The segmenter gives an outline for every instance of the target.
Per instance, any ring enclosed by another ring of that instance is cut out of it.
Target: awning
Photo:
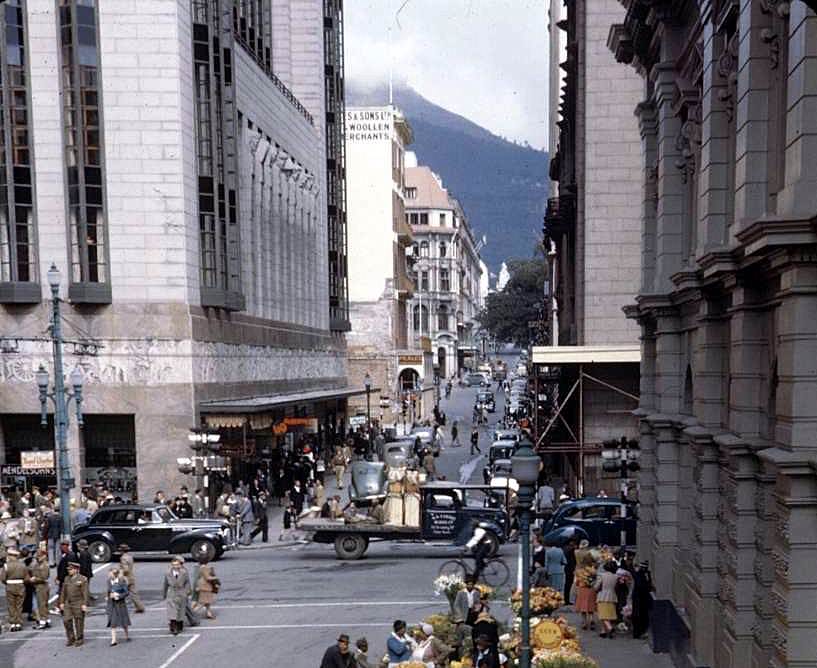
[[[229,415],[259,413],[286,406],[365,395],[368,391],[362,387],[347,387],[343,388],[320,390],[297,393],[268,395],[222,400],[215,400],[200,402],[199,407],[201,414],[224,414]],[[379,387],[371,387],[369,392],[373,394],[381,392]]]
[[[533,364],[553,366],[569,364],[601,364],[624,363],[641,363],[641,353],[640,346],[540,346],[533,348],[532,359]]]

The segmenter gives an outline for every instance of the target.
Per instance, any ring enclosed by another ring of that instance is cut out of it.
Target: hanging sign
[[[22,451],[20,454],[21,468],[26,469],[31,469],[54,468],[54,451]]]

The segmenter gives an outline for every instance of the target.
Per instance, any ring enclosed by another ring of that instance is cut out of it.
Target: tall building
[[[351,331],[348,336],[349,376],[353,382],[362,382],[366,373],[370,373],[371,383],[379,389],[377,411],[372,415],[390,423],[427,414],[433,405],[433,377],[429,341],[409,341],[408,303],[416,287],[408,272],[407,257],[412,245],[412,231],[405,217],[406,177],[406,148],[413,140],[411,127],[401,112],[393,106],[348,108],[346,114],[348,218],[349,286]],[[354,404],[359,411],[366,407],[360,400]]]
[[[406,191],[405,214],[414,238],[411,258],[416,286],[414,296],[410,302],[411,322],[410,329],[416,342],[425,337],[430,338],[436,374],[442,379],[458,376],[462,369],[474,362],[476,347],[473,334],[478,326],[476,318],[481,309],[480,281],[482,272],[477,244],[460,204],[443,186],[440,177],[425,166],[411,166],[406,169]]]
[[[46,272],[53,261],[62,274],[61,296],[67,370],[78,367],[84,378],[84,428],[73,423],[68,437],[72,468],[78,484],[102,479],[119,493],[144,495],[180,484],[174,458],[189,455],[187,431],[202,423],[220,430],[233,475],[244,475],[292,439],[285,418],[308,417],[307,428],[329,438],[342,427],[346,397],[355,391],[346,386],[343,232],[341,3],[316,0],[159,0],[144,3],[113,0],[5,0],[0,15],[5,43],[0,50],[3,130],[0,134],[0,350],[0,462],[19,465],[21,451],[52,449],[53,431],[39,428],[39,404],[34,372],[42,362],[53,373],[47,332],[50,309]]]
[[[535,422],[540,446],[550,447],[554,453],[551,468],[574,489],[595,493],[600,487],[616,493],[621,481],[602,477],[599,454],[603,440],[637,436],[637,423],[630,413],[637,406],[639,345],[637,328],[623,316],[622,308],[631,302],[638,289],[640,272],[640,166],[638,125],[632,111],[642,95],[640,78],[610,62],[606,46],[607,26],[625,13],[618,0],[577,0],[570,2],[550,2],[551,53],[564,55],[550,64],[550,128],[558,133],[550,138],[555,147],[550,166],[553,196],[548,202],[545,219],[545,248],[550,251],[552,293],[547,298],[552,346],[534,348],[532,359],[538,367],[537,381],[545,385],[555,407],[551,412],[538,404]]]
[[[663,599],[662,635],[670,624],[678,666],[776,668],[817,665],[817,575],[811,565],[817,539],[817,293],[817,77],[817,3],[756,0],[683,2],[628,0],[625,16],[614,21],[608,40],[616,58],[642,77],[642,99],[635,109],[641,130],[642,276],[639,295],[627,312],[640,326],[642,346],[640,417],[642,457],[639,551],[653,566],[658,598]]]

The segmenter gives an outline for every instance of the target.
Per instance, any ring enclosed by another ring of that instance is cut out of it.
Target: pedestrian
[[[120,570],[128,585],[128,593],[137,614],[145,612],[145,608],[137,591],[136,583],[134,557],[130,554],[128,544],[123,543],[118,546],[120,554]]]
[[[30,568],[34,559],[34,554],[32,554],[28,547],[20,547],[20,560],[23,564],[25,568],[26,576],[24,585],[25,589],[22,612],[26,616],[29,622],[35,622],[37,619],[34,614],[34,599],[35,587],[30,578]]]
[[[448,665],[448,660],[453,648],[447,645],[441,640],[434,635],[433,626],[427,623],[423,623],[417,633],[417,645],[412,654],[412,660],[423,663],[428,668],[442,668]]]
[[[216,576],[213,566],[209,564],[207,558],[203,556],[199,561],[199,569],[195,587],[198,605],[204,607],[205,611],[205,617],[208,619],[215,619],[213,612],[211,607],[215,601],[215,596],[218,592],[220,588],[220,581]]]
[[[252,532],[255,522],[253,511],[252,504],[240,488],[236,493],[236,499],[238,520],[240,524],[240,531],[241,543],[244,545],[250,545],[252,542]]]
[[[355,668],[356,664],[355,659],[350,652],[349,643],[349,636],[346,634],[340,634],[337,640],[337,644],[331,646],[326,650],[321,663],[320,668]]]
[[[597,606],[597,596],[594,587],[594,575],[596,568],[596,563],[589,546],[588,539],[582,539],[575,553],[576,560],[575,599],[575,612],[582,614],[582,630],[595,630],[594,616]]]
[[[471,625],[476,617],[476,609],[480,601],[480,592],[475,587],[475,581],[473,576],[469,575],[465,577],[464,587],[457,592],[454,600],[453,609],[453,620],[455,624],[459,624]]]
[[[402,620],[396,620],[393,624],[393,631],[387,641],[388,668],[393,668],[401,663],[410,661],[416,644],[410,637],[406,635],[406,622]]]
[[[492,643],[490,638],[484,634],[477,637],[474,647],[472,665],[478,668],[482,667],[487,668],[499,668],[499,657],[497,648]]]
[[[63,617],[63,621],[66,633],[66,646],[82,646],[84,641],[84,624],[88,606],[89,591],[87,578],[80,574],[80,565],[78,561],[70,561],[67,566],[68,572],[61,589],[58,600],[58,607]]]
[[[345,473],[346,461],[343,450],[339,448],[337,448],[332,459],[332,464],[333,470],[336,480],[336,485],[338,489],[343,489],[343,478]]]
[[[49,596],[49,576],[50,572],[48,560],[48,553],[46,548],[40,547],[37,551],[35,560],[32,564],[29,570],[29,581],[34,587],[34,591],[37,607],[37,619],[38,623],[36,628],[43,629],[50,627],[48,602]]]
[[[546,519],[552,515],[555,498],[555,490],[551,485],[549,479],[544,484],[540,486],[538,492],[537,491],[536,503],[537,512]]]
[[[429,481],[433,481],[436,477],[436,473],[435,458],[433,454],[430,450],[426,450],[422,461],[424,470],[426,471]]]
[[[354,659],[356,668],[375,668],[369,661],[368,654],[368,643],[367,638],[363,637],[356,640],[356,648],[354,654]]]
[[[93,562],[90,554],[88,550],[88,543],[86,539],[80,539],[77,543],[78,550],[76,554],[77,560],[80,565],[80,574],[84,576],[87,580],[88,590],[88,600],[92,602],[97,599],[91,592],[91,583],[93,576]]]
[[[452,423],[451,432],[451,443],[452,447],[457,447],[461,446],[459,439],[459,432],[458,423],[456,420]]]
[[[293,487],[289,492],[289,498],[290,502],[294,507],[297,515],[300,515],[303,511],[305,500],[305,494],[302,488],[299,480],[294,480]]]
[[[653,604],[653,594],[654,588],[648,562],[644,561],[636,565],[633,576],[632,609],[632,617],[631,615],[633,637],[638,639],[648,630],[650,614]]]
[[[205,504],[203,494],[201,488],[197,488],[194,492],[194,494],[191,500],[191,505],[194,518],[205,518]]]
[[[175,510],[177,517],[184,519],[192,519],[194,516],[193,506],[189,502],[187,493],[184,491],[178,499]]]
[[[70,548],[70,542],[67,540],[60,540],[60,555],[57,567],[56,581],[58,588],[58,593],[60,592],[64,581],[68,574],[68,563],[77,560],[77,556]],[[57,606],[52,611],[53,614],[60,614]]]
[[[322,485],[324,484],[326,467],[326,462],[322,456],[318,456],[315,465],[315,477],[318,482]]]
[[[576,543],[575,539],[571,538],[563,549],[566,561],[564,571],[564,590],[563,594],[565,602],[569,606],[572,602],[572,591],[576,567],[576,559],[575,555],[576,547]]]
[[[253,503],[253,514],[257,524],[250,534],[251,541],[257,535],[261,533],[263,543],[267,543],[269,538],[268,533],[269,524],[268,519],[268,497],[266,491],[259,491]]]
[[[112,568],[109,573],[107,585],[107,593],[106,610],[108,618],[107,627],[111,629],[111,646],[117,645],[116,628],[122,628],[126,642],[129,642],[128,628],[131,624],[126,602],[129,591],[129,584],[127,579],[118,568]]]
[[[191,592],[191,587],[188,573],[183,567],[183,559],[177,555],[172,558],[170,566],[164,577],[162,588],[162,596],[165,600],[170,632],[175,636],[183,631],[187,606]]]
[[[279,535],[279,541],[285,540],[285,538],[289,538],[296,518],[298,514],[293,503],[290,503],[288,507],[285,509],[282,520],[282,529]]]
[[[617,617],[616,605],[617,599],[615,588],[618,581],[617,570],[617,564],[611,560],[604,564],[594,587],[598,594],[597,598],[598,616],[603,626],[600,636],[605,638],[614,636],[615,631],[614,627]]]
[[[470,453],[472,456],[476,452],[481,454],[481,450],[479,447],[479,434],[478,429],[476,425],[474,425],[471,435],[470,439],[471,445]]]
[[[59,551],[59,544],[62,532],[62,521],[61,514],[55,508],[51,507],[46,514],[47,536],[47,545],[51,568],[57,566]]]
[[[28,578],[28,573],[24,564],[20,559],[20,551],[14,547],[9,547],[7,551],[7,558],[5,566],[2,570],[2,581],[5,586],[8,615],[9,630],[13,632],[22,631],[22,617],[25,592],[25,583]]]
[[[545,541],[544,568],[547,575],[548,586],[554,589],[558,592],[563,592],[565,581],[564,571],[567,561],[563,550],[554,541]]]

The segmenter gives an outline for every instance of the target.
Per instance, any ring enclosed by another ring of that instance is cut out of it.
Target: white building
[[[424,165],[406,169],[406,221],[410,224],[414,239],[412,257],[416,288],[415,295],[411,302],[411,330],[416,341],[426,337],[430,339],[437,374],[443,379],[455,376],[473,360],[476,349],[473,337],[477,317],[482,307],[480,283],[482,275],[481,262],[472,232],[460,204],[443,186],[440,178]]]
[[[342,191],[343,90],[341,0],[262,0],[252,5],[236,0],[59,0],[6,0],[2,81],[14,89],[4,121],[0,189],[0,331],[4,336],[0,361],[0,462],[18,464],[21,451],[53,448],[51,429],[40,429],[35,368],[51,361],[50,343],[42,340],[50,308],[46,272],[53,261],[61,271],[65,337],[76,342],[65,346],[67,371],[76,366],[83,371],[85,426],[80,432],[74,423],[68,436],[73,472],[78,483],[93,482],[104,468],[123,483],[119,491],[147,493],[180,484],[174,458],[189,454],[187,430],[201,421],[222,429],[225,454],[232,455],[232,474],[242,475],[281,443],[271,428],[293,412],[315,417],[318,431],[331,435],[345,410],[346,364],[342,332],[346,327]],[[252,396],[252,422],[246,400]]]

